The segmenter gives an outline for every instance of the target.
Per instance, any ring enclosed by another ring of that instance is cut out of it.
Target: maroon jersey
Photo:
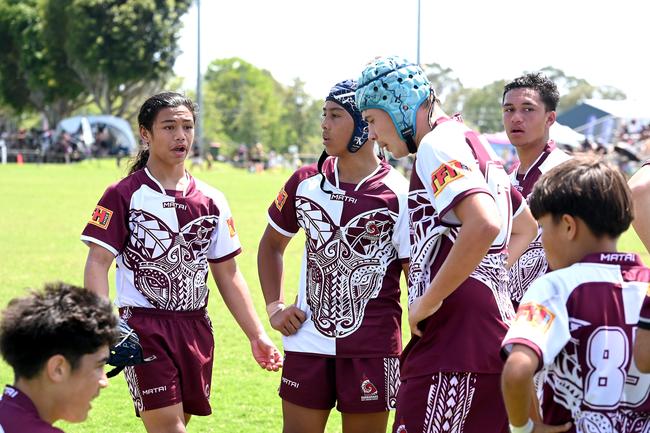
[[[409,270],[409,302],[422,295],[448,256],[451,247],[462,228],[453,208],[467,196],[478,193],[487,194],[494,199],[502,219],[501,230],[486,256],[470,277],[445,299],[440,309],[421,326],[424,331],[421,339],[414,338],[406,349],[401,373],[403,378],[415,377],[440,372],[500,373],[503,364],[499,356],[500,343],[507,330],[508,323],[515,315],[507,290],[506,247],[510,235],[512,218],[527,206],[520,194],[511,186],[507,175],[488,144],[476,133],[457,120],[439,119],[434,129],[423,138],[419,146],[410,185],[409,204],[411,239],[411,254]]]
[[[510,269],[508,287],[512,301],[517,305],[525,292],[534,280],[548,271],[548,266],[541,242],[541,231]],[[515,165],[510,174],[511,183],[527,200],[535,184],[542,175],[554,167],[571,158],[568,154],[556,147],[554,141],[549,141],[537,159],[525,173],[519,173],[519,161]]]
[[[198,310],[206,306],[208,294],[207,277],[210,262],[226,261],[241,252],[240,244],[226,199],[221,192],[187,175],[187,188],[183,191],[166,191],[145,167],[108,188],[100,200],[81,236],[84,242],[97,244],[112,252],[116,257],[116,280],[117,296],[115,302],[119,308],[128,306],[180,311]]]
[[[570,431],[589,432],[645,432],[650,430],[650,375],[640,373],[634,364],[632,354],[634,328],[639,321],[639,312],[650,281],[650,270],[644,266],[637,255],[624,253],[600,253],[589,255],[579,262],[567,268],[552,272],[536,280],[524,296],[516,317],[503,343],[504,353],[508,353],[514,344],[522,344],[532,349],[539,358],[539,368],[544,367],[542,413],[545,424],[557,425],[570,421],[575,425]]]
[[[383,357],[398,356],[401,352],[401,313],[399,280],[403,261],[407,260],[409,252],[408,227],[406,204],[408,186],[405,178],[383,161],[374,172],[357,184],[347,184],[338,180],[337,158],[329,158],[322,167],[327,179],[325,186],[332,194],[322,191],[320,185],[322,178],[315,165],[304,166],[292,175],[269,208],[269,224],[281,234],[292,238],[302,227],[306,236],[305,251],[299,284],[297,307],[306,312],[307,318],[296,334],[283,338],[284,350],[289,351],[343,357]]]
[[[56,428],[39,417],[37,409],[28,396],[22,393],[17,389],[7,385],[0,400],[0,433],[63,433],[63,430]]]

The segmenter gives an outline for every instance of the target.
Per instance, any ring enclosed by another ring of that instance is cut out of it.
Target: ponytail
[[[145,149],[140,149],[138,153],[132,161],[131,165],[129,168],[127,175],[130,175],[139,170],[145,167],[149,157],[149,148]]]

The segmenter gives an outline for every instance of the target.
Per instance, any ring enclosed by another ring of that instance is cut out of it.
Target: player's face
[[[561,220],[556,222],[550,213],[541,217],[538,221],[541,231],[541,240],[545,253],[547,261],[551,270],[555,270],[563,268],[571,264],[566,256],[569,250],[566,245],[567,240],[565,226]]]
[[[369,141],[375,141],[382,148],[388,150],[392,154],[394,158],[402,158],[408,155],[408,149],[405,142],[399,136],[392,120],[387,112],[379,109],[369,109],[363,111],[363,117],[368,123]]]
[[[503,123],[510,142],[517,148],[522,148],[530,146],[543,146],[546,144],[549,128],[555,120],[556,114],[554,111],[547,111],[543,102],[537,90],[526,88],[517,88],[510,91],[505,95],[502,108],[503,112]]]
[[[321,124],[323,143],[329,156],[340,156],[345,154],[348,144],[351,139],[354,129],[354,121],[351,115],[341,106],[335,102],[331,101],[326,101],[323,110]]]
[[[76,369],[70,371],[65,388],[65,395],[62,395],[60,400],[65,406],[60,418],[70,422],[80,422],[85,420],[91,407],[90,401],[98,396],[101,388],[105,388],[109,383],[104,370],[109,353],[108,345],[93,353],[82,356]]]
[[[140,132],[144,141],[149,143],[150,151],[150,157],[164,165],[174,165],[183,164],[191,148],[194,138],[194,122],[192,114],[188,108],[183,105],[176,107],[172,107],[161,109],[156,116],[150,132],[141,126]]]

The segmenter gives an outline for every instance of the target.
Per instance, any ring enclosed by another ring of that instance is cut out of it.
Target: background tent
[[[106,127],[112,139],[112,146],[109,153],[113,154],[117,152],[119,148],[125,149],[130,153],[134,153],[137,148],[137,142],[130,125],[125,119],[109,115],[95,115],[93,116],[77,116],[68,118],[61,120],[57,126],[56,131],[57,136],[65,131],[72,135],[79,136],[82,142],[88,146],[94,142],[94,138],[88,144],[88,124],[92,132],[93,135],[101,125]]]

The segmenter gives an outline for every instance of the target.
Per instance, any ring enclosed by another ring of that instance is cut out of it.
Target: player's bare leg
[[[153,410],[144,411],[140,413],[141,418],[148,433],[187,433],[186,426],[189,421],[191,415],[184,413],[182,403],[180,403],[175,405]]]
[[[360,414],[358,413],[342,413],[342,425],[343,433],[385,433],[386,431],[389,414],[389,411],[381,411],[383,412],[367,413]]]
[[[283,416],[283,433],[323,433],[326,425],[330,410],[320,410],[307,408],[282,400]]]

